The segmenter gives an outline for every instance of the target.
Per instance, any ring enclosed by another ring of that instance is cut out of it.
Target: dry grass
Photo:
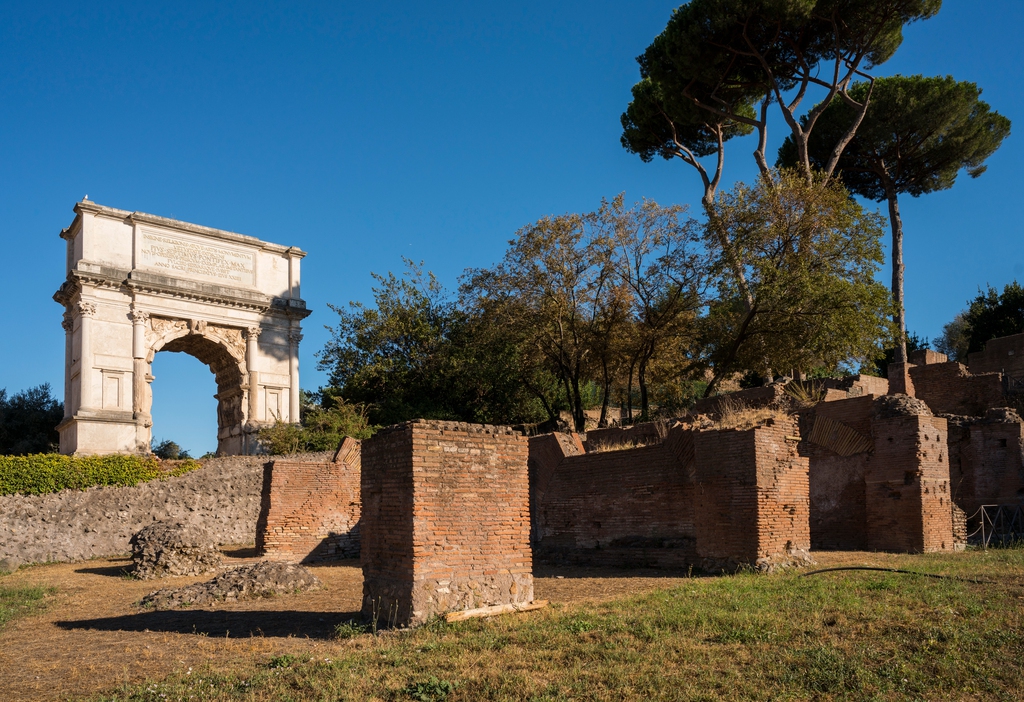
[[[714,423],[714,429],[729,429],[746,430],[760,426],[769,420],[785,416],[785,412],[777,408],[765,407],[756,408],[750,407],[739,401],[727,396],[720,401],[718,412],[718,416]]]

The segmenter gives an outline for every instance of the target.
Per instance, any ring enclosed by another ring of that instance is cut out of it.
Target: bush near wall
[[[170,470],[162,470],[159,461],[154,458],[128,455],[117,455],[74,457],[57,454],[33,454],[24,456],[0,456],[0,495],[20,494],[33,495],[53,493],[68,489],[83,489],[95,486],[133,486],[143,482],[182,475],[201,466],[197,461],[185,461],[176,465]]]

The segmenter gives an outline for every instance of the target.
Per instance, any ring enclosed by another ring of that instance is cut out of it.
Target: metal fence
[[[991,546],[1002,546],[1017,542],[1024,541],[1024,508],[1020,505],[983,505],[972,515],[968,519],[968,543],[985,548]]]

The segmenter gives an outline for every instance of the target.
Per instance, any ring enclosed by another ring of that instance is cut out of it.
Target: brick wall
[[[695,404],[691,410],[691,414],[709,414],[714,415],[719,413],[723,402],[730,402],[745,407],[765,407],[777,405],[785,396],[785,386],[779,382],[765,387],[750,388],[699,400]]]
[[[693,482],[682,459],[674,449],[687,443],[691,431],[676,427],[671,441],[634,449],[584,454],[559,452],[563,435],[553,434],[530,438],[535,556],[541,561],[592,565],[678,567],[694,562]]]
[[[981,373],[1004,372],[1018,378],[1024,375],[1024,333],[993,339],[987,342],[983,351],[969,354],[969,366],[971,372],[977,374]]]
[[[270,560],[298,563],[359,556],[360,482],[360,441],[347,437],[332,461],[314,462],[290,460],[276,460],[266,465],[264,475],[260,515],[257,522],[256,547],[259,554]]]
[[[1024,504],[1024,425],[1017,423],[990,421],[978,421],[966,427],[959,446],[961,462],[961,480],[955,493],[959,505],[969,515],[973,515],[982,504],[1009,505]]]
[[[924,401],[935,414],[946,414],[983,416],[987,409],[1004,405],[1002,376],[993,373],[973,375],[962,364],[951,362],[926,365],[910,366],[909,373],[913,384],[914,396]]]
[[[508,428],[418,420],[385,429],[363,442],[362,459],[363,532],[362,557],[364,580],[363,614],[383,624],[412,625],[424,622],[433,614],[490,605],[533,601],[532,558],[529,537],[528,440]]]
[[[872,550],[906,552],[925,552],[953,550],[951,497],[947,451],[946,420],[939,417],[909,415],[875,419],[873,426],[875,449],[865,476],[868,548]]]

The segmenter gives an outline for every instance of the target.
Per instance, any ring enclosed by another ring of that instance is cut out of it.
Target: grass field
[[[337,700],[342,699],[423,700],[774,699],[1020,699],[1024,692],[1024,549],[1004,549],[960,554],[907,557],[904,568],[988,581],[981,583],[891,573],[848,571],[801,577],[796,574],[694,578],[679,586],[638,597],[593,604],[554,605],[538,612],[451,624],[437,622],[413,631],[350,635],[319,647],[316,654],[284,655],[246,662],[228,674],[189,670],[162,680],[110,691],[104,700]]]
[[[27,615],[38,611],[45,606],[44,598],[53,590],[39,586],[19,587],[6,586],[0,578],[0,630],[8,623],[18,617]]]

